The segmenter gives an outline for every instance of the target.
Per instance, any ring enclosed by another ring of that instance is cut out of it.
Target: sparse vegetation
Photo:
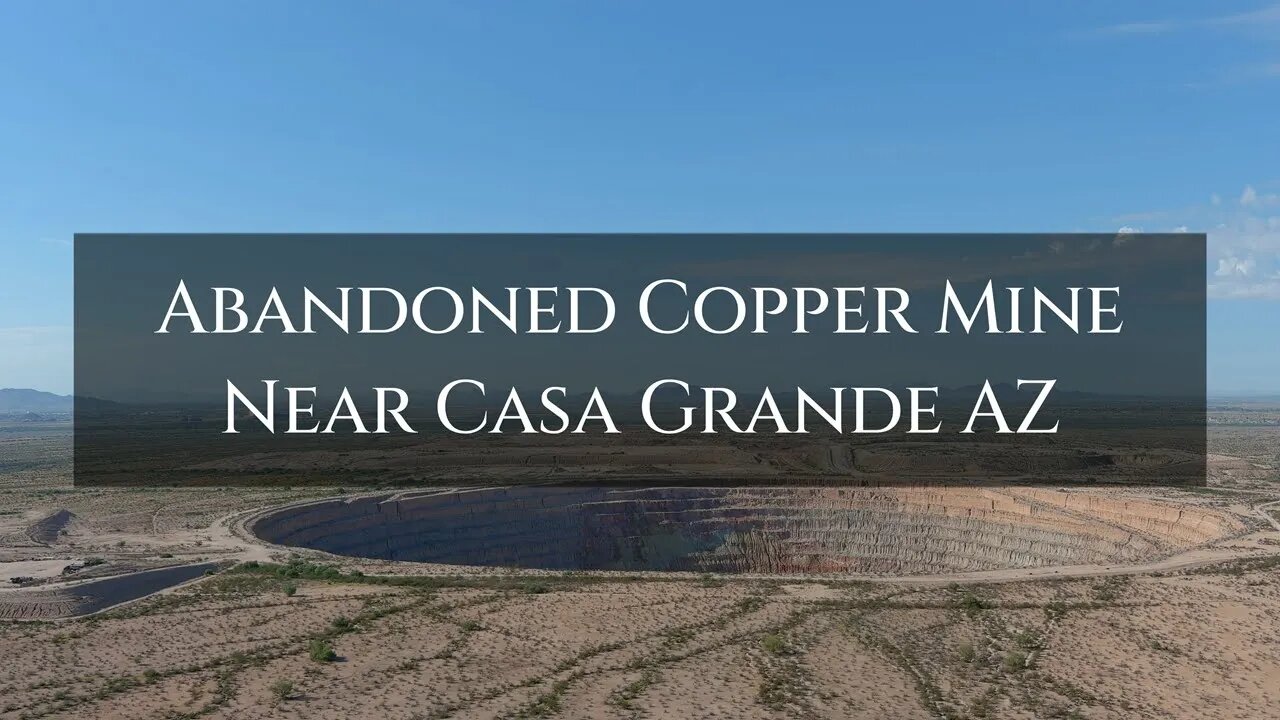
[[[635,701],[652,685],[656,683],[662,678],[657,670],[650,668],[646,668],[638,679],[611,694],[606,702],[611,705],[626,710],[636,711]]]
[[[319,662],[330,662],[336,660],[337,656],[336,652],[330,643],[326,640],[316,638],[310,641],[308,648],[309,657],[314,661]]]
[[[1035,650],[1043,648],[1044,644],[1044,638],[1038,631],[1028,629],[1017,633],[1014,637],[1015,644],[1020,648],[1024,650]]]
[[[270,687],[270,691],[276,702],[286,701],[292,697],[294,692],[294,682],[282,679],[272,683]]]
[[[1280,554],[1258,557],[1237,559],[1203,567],[1188,571],[1189,574],[1204,575],[1216,575],[1241,576],[1249,573],[1268,572],[1280,569]]]
[[[975,617],[984,610],[989,608],[988,603],[971,591],[964,591],[956,602],[956,606],[964,612],[966,616],[971,618]]]
[[[562,698],[569,685],[568,681],[558,681],[552,685],[551,690],[539,696],[531,703],[523,707],[512,716],[515,720],[532,720],[550,717],[560,712],[562,705]]]
[[[1109,577],[1098,583],[1093,586],[1093,593],[1097,602],[1102,603],[1109,603],[1114,602],[1120,598],[1129,584],[1131,579],[1129,576],[1118,575]]]
[[[765,635],[761,641],[761,647],[764,651],[773,655],[781,655],[790,652],[790,648],[786,642],[780,635],[771,633]]]
[[[1059,620],[1065,617],[1070,608],[1066,602],[1059,600],[1054,600],[1045,605],[1044,611],[1047,621],[1051,622]]]
[[[320,712],[357,718],[372,706],[358,678],[371,659],[403,685],[421,719],[491,716],[546,718],[596,714],[658,718],[678,712],[682,698],[707,696],[709,702],[788,717],[852,714],[893,717],[902,712],[948,720],[1011,717],[1035,718],[1249,716],[1264,707],[1276,668],[1273,639],[1247,620],[1274,616],[1277,560],[1258,552],[1252,557],[1191,570],[1112,578],[1078,578],[950,587],[790,578],[761,579],[690,574],[659,578],[626,574],[550,573],[533,577],[519,572],[385,577],[354,572],[339,561],[297,557],[283,563],[246,562],[228,572],[81,621],[0,623],[0,641],[8,651],[11,678],[0,678],[0,715],[17,718],[110,717],[132,712],[179,720],[245,714],[280,717]],[[215,490],[91,489],[130,510],[106,521],[167,528],[209,522],[229,512],[210,500]],[[111,540],[89,543],[79,531],[60,540],[83,544],[56,550],[77,558],[93,552],[120,568]],[[154,545],[130,539],[131,563],[159,557],[158,546],[190,558],[191,538]],[[78,490],[43,493],[95,523]],[[73,675],[62,671],[67,658],[92,658]],[[354,661],[343,670],[322,664],[339,659],[337,646]],[[1220,621],[1225,597],[1235,624]],[[23,519],[27,512],[4,507],[0,514]],[[1230,672],[1232,693],[1219,692]],[[320,700],[303,702],[301,687]],[[1256,502],[1250,495],[1222,501]],[[569,621],[574,632],[556,634]]]
[[[1020,672],[1026,669],[1028,665],[1028,656],[1024,653],[1016,650],[1007,652],[1004,656],[1002,664],[1005,670],[1009,672]]]

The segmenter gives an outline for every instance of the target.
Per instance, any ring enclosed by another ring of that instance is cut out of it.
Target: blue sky
[[[71,235],[76,232],[169,231],[1088,231],[1191,229],[1210,233],[1210,388],[1216,392],[1280,392],[1280,201],[1280,4],[1111,2],[806,4],[616,2],[286,3],[9,3],[0,12],[0,385],[71,391]]]

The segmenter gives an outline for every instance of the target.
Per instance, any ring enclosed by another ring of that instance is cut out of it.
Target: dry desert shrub
[[[309,657],[316,662],[331,662],[337,659],[336,652],[328,641],[316,638],[310,641],[308,648]]]
[[[285,701],[291,698],[295,687],[293,682],[285,679],[281,679],[272,683],[270,690],[273,697],[277,702]]]

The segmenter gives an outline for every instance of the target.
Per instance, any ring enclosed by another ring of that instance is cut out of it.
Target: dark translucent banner
[[[1203,484],[1205,477],[1205,239],[1203,235],[81,235],[76,237],[75,482],[86,484],[462,485],[510,483],[712,485],[1094,482]]]

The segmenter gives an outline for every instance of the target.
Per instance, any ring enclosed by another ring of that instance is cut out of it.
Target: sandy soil
[[[1262,558],[1167,574],[939,587],[717,579],[606,581],[589,578],[425,578],[394,588],[366,576],[311,580],[284,577],[276,566],[232,571],[84,621],[0,624],[0,638],[11,659],[0,672],[0,717],[123,718],[195,716],[230,718],[462,718],[913,717],[1280,718],[1280,662],[1274,634],[1280,609],[1280,576]],[[313,642],[330,644],[335,661],[313,660],[308,650]]]
[[[322,496],[326,490],[78,490],[67,487],[64,467],[0,477],[0,577],[31,575],[33,582],[0,590],[0,603],[45,603],[29,617],[75,615],[85,608],[71,590],[154,568],[226,561],[237,566],[83,618],[0,622],[0,718],[629,718],[1280,718],[1280,493],[1272,480],[1274,452],[1232,436],[1233,447],[1214,466],[1216,491],[1133,491],[1153,501],[1208,508],[1240,517],[1244,532],[1135,565],[1034,568],[906,578],[840,578],[484,571],[336,558],[256,544],[235,533],[235,512]],[[104,561],[62,576],[62,568],[92,558]]]

